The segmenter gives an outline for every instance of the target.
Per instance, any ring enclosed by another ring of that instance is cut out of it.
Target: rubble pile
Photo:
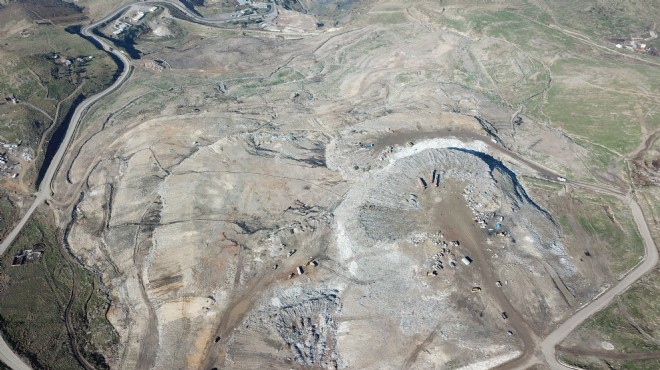
[[[289,347],[296,362],[306,366],[319,366],[323,368],[337,368],[335,347],[337,324],[333,318],[340,306],[337,290],[327,292],[319,292],[288,306],[281,308],[275,323],[276,330]]]

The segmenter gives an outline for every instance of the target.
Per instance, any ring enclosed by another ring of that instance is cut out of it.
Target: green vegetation
[[[367,22],[371,24],[398,24],[406,22],[406,15],[400,12],[393,12],[389,13],[385,13],[373,14],[369,16]]]
[[[656,269],[654,272],[642,278],[620,297],[618,302],[601,311],[584,323],[578,330],[579,335],[587,337],[591,335],[605,336],[609,342],[613,344],[617,352],[629,353],[650,352],[660,351],[660,343],[655,338],[660,337],[660,270]]]
[[[525,176],[521,176],[521,178],[525,184],[530,184],[534,186],[556,191],[564,188],[564,185],[559,183],[542,179]]]
[[[2,258],[2,268],[0,272],[0,327],[6,340],[20,353],[30,360],[34,368],[69,369],[78,369],[80,366],[74,356],[65,324],[65,310],[70,299],[73,281],[75,277],[75,297],[71,312],[71,317],[80,351],[86,359],[100,369],[108,367],[100,351],[111,351],[117,342],[117,335],[105,316],[108,303],[99,290],[99,282],[96,277],[80,267],[77,262],[72,262],[58,244],[56,233],[44,214],[33,217],[7,252]],[[35,263],[12,267],[12,258],[17,252],[31,248],[40,243],[44,245],[44,252]]]
[[[559,354],[558,357],[561,362],[566,364],[572,366],[586,370],[594,370],[598,369],[597,365],[588,360],[582,358],[578,358],[570,355],[563,354]]]
[[[13,223],[17,216],[16,211],[14,206],[11,202],[6,196],[3,193],[0,199],[0,238],[6,233]]]
[[[644,114],[656,102],[649,92],[658,90],[659,73],[657,67],[634,62],[603,51],[599,46],[615,48],[609,38],[617,36],[627,38],[632,33],[644,33],[659,15],[659,10],[648,1],[632,2],[613,2],[591,5],[559,0],[547,3],[541,8],[535,3],[527,2],[511,3],[508,7],[480,11],[473,8],[448,10],[438,21],[443,25],[461,32],[479,36],[479,47],[476,55],[495,85],[493,91],[512,106],[525,105],[525,113],[537,120],[561,128],[582,145],[589,149],[588,164],[599,170],[607,169],[624,154],[631,152],[639,145],[643,126],[649,130],[660,123],[654,113]],[[482,83],[479,69],[469,72],[457,68],[453,74],[457,81],[474,88],[491,87]],[[559,22],[566,30],[555,26]],[[647,57],[636,53],[641,58]]]
[[[450,370],[459,368],[461,365],[459,360],[455,359],[447,362],[442,366],[442,369],[446,370]]]
[[[660,359],[653,359],[651,360],[643,360],[625,361],[622,363],[620,368],[623,370],[656,370],[660,368]]]
[[[622,201],[615,197],[590,194],[575,189],[569,194],[557,195],[558,189],[556,184],[536,179],[531,179],[524,177],[523,181],[531,196],[552,214],[556,215],[564,241],[573,255],[583,258],[585,252],[589,252],[591,256],[605,259],[613,277],[618,277],[636,265],[644,254],[644,246],[629,209]]]
[[[624,360],[600,359],[595,357],[577,356],[563,353],[558,356],[563,363],[587,370],[610,370],[614,369],[621,370],[655,370],[660,368],[660,360],[655,359],[647,360]]]
[[[584,322],[571,336],[568,341],[572,343],[584,343],[583,347],[590,348],[601,351],[600,344],[605,340],[614,346],[612,353],[634,354],[657,353],[660,349],[660,344],[657,339],[660,335],[660,301],[658,297],[660,293],[660,270],[657,269],[643,277],[624,293],[612,304]],[[660,368],[660,359],[616,360],[602,359],[582,355],[579,361],[583,368],[596,369],[656,369]],[[569,359],[568,363],[575,364],[577,360],[574,356],[563,353],[561,357]]]
[[[608,254],[610,270],[617,276],[626,272],[638,263],[639,259],[644,253],[643,242],[628,208],[621,201],[612,197],[601,196],[593,199],[583,197],[578,201],[582,206],[579,212],[575,212],[570,216],[575,218],[581,227],[588,235],[595,245],[601,245],[606,247],[600,250]]]
[[[548,3],[554,15],[553,22],[558,22],[562,25],[571,27],[596,38],[625,36],[646,30],[660,15],[656,3],[652,0],[622,1],[606,1],[589,3],[575,2],[568,0],[555,0]]]
[[[295,82],[304,79],[304,75],[297,71],[289,68],[284,68],[279,71],[273,75],[271,79],[266,81],[265,85],[268,86],[278,85],[286,83]]]
[[[78,96],[89,96],[103,89],[111,83],[117,67],[113,60],[103,52],[97,50],[95,46],[76,35],[68,33],[61,27],[41,24],[27,30],[21,35],[16,35],[0,40],[5,44],[2,48],[3,62],[0,68],[0,94],[3,98],[11,95],[30,105],[16,105],[9,103],[0,105],[0,114],[3,118],[0,128],[0,136],[11,142],[19,142],[36,152],[41,138],[54,123],[60,124]],[[37,154],[35,166],[39,167],[43,156],[43,152]],[[37,171],[32,171],[32,179]]]

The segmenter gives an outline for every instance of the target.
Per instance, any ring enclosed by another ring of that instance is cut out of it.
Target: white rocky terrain
[[[134,79],[111,102],[94,112],[88,129],[77,137],[73,154],[65,159],[66,174],[54,186],[77,200],[68,240],[74,254],[103,277],[111,304],[108,317],[121,336],[121,350],[109,363],[119,369],[179,368],[442,368],[484,368],[505,364],[514,369],[537,359],[540,339],[557,323],[595,295],[612,274],[599,263],[581,263],[585,248],[566,243],[557,218],[520,183],[520,176],[544,177],[515,160],[518,149],[568,156],[584,152],[559,133],[540,125],[516,127],[516,114],[485,90],[467,88],[468,81],[487,84],[466,36],[413,20],[399,25],[357,24],[353,28],[275,35],[268,30],[231,31],[167,21],[165,14],[158,25],[171,27],[181,39],[144,41],[145,62],[136,63]],[[167,66],[154,71],[152,61],[167,54]],[[549,160],[543,164],[555,170],[561,165]],[[573,170],[580,165],[570,161],[563,169]],[[547,141],[535,139],[538,130]]]
[[[179,126],[173,121],[159,120],[152,124],[171,133],[156,144],[132,133],[122,138],[113,158],[92,170],[86,190],[80,200],[69,239],[74,252],[105,275],[114,301],[110,317],[126,344],[118,365],[124,369],[146,364],[157,367],[195,368],[208,360],[200,356],[208,350],[221,352],[221,367],[257,367],[267,364],[295,364],[328,367],[398,367],[405,363],[440,364],[453,360],[463,363],[487,360],[497,364],[522,352],[520,335],[506,335],[507,331],[527,333],[529,325],[543,326],[548,317],[559,317],[565,307],[563,292],[572,295],[583,286],[561,243],[555,221],[528,196],[513,173],[497,160],[477,150],[486,148],[484,142],[445,139],[382,147],[389,135],[372,136],[373,142],[356,149],[348,132],[340,142],[313,133],[291,134],[231,133],[227,125]],[[353,169],[355,157],[342,153],[351,150],[375,164],[369,172]],[[502,313],[526,318],[519,321],[501,319]],[[561,289],[548,290],[541,287],[565,282]],[[433,171],[439,175],[439,187],[430,181]],[[429,186],[423,190],[417,181],[421,176]],[[468,266],[460,262],[465,255],[474,261]],[[433,351],[421,351],[420,342]],[[147,122],[140,129],[151,129]]]

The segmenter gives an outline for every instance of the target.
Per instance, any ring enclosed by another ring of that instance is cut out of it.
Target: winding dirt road
[[[86,36],[91,37],[102,46],[104,50],[115,55],[123,63],[123,70],[116,80],[109,88],[90,97],[78,106],[74,112],[68,125],[67,132],[46,173],[44,176],[39,189],[33,202],[19,222],[3,241],[0,245],[0,255],[4,254],[26,224],[36,209],[45,201],[52,196],[52,191],[51,187],[52,181],[59,167],[63,157],[68,148],[74,133],[86,111],[95,103],[113,91],[126,81],[129,75],[130,69],[130,60],[123,54],[113,49],[102,40],[91,33],[91,30],[124,10],[126,6],[115,11],[99,21],[82,29],[82,34]],[[28,370],[31,368],[23,362],[9,347],[4,340],[0,340],[0,360],[15,370]]]
[[[119,7],[102,19],[81,29],[82,34],[95,40],[105,51],[114,55],[123,64],[121,73],[109,88],[87,99],[77,107],[68,126],[66,134],[45,175],[33,202],[25,214],[0,245],[0,254],[4,254],[23,228],[37,207],[53,196],[52,181],[60,166],[63,158],[70,145],[72,138],[87,110],[95,103],[116,89],[128,79],[131,70],[129,58],[121,52],[112,48],[103,40],[90,31],[137,4],[165,5],[174,7],[196,22],[204,24],[216,24],[227,23],[227,19],[207,19],[201,18],[173,0],[168,0],[136,2]],[[617,285],[582,308],[543,340],[541,344],[541,349],[545,359],[552,369],[566,369],[556,358],[556,346],[568,336],[572,331],[589,317],[605,307],[618,295],[622,293],[631,285],[655,266],[658,260],[658,251],[640,207],[632,196],[611,188],[577,182],[568,181],[568,184],[615,196],[626,201],[630,208],[636,224],[643,239],[645,248],[645,257],[642,263],[621,280]],[[27,370],[31,369],[11,349],[4,341],[0,339],[0,360],[14,370]],[[556,179],[557,175],[528,160],[507,151],[505,155],[515,158],[548,178]],[[277,9],[272,5],[266,18],[273,18],[277,16]],[[505,152],[503,148],[495,148],[500,152]]]
[[[114,55],[121,63],[122,72],[110,87],[88,98],[77,107],[72,116],[62,142],[42,180],[41,185],[31,205],[18,223],[0,244],[0,255],[4,254],[26,224],[36,209],[43,203],[54,195],[52,187],[53,180],[61,164],[63,158],[82,119],[89,108],[95,103],[114,91],[128,79],[131,70],[129,58],[122,52],[111,47],[101,38],[93,34],[92,30],[122,13],[137,4],[147,4],[171,6],[176,8],[196,22],[206,24],[220,24],[243,19],[250,19],[250,16],[231,19],[207,19],[201,18],[194,14],[174,0],[164,0],[160,1],[137,1],[120,7],[94,23],[83,27],[81,31],[82,35],[93,39],[105,51]],[[2,338],[0,338],[0,360],[14,370],[30,370],[29,366],[23,362],[21,358],[15,354]],[[271,5],[268,13],[263,17],[271,20],[277,16],[277,8]]]

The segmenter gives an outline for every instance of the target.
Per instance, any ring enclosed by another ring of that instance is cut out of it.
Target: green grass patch
[[[582,358],[578,358],[571,355],[564,354],[560,352],[558,356],[559,360],[563,363],[568,365],[586,370],[592,370],[601,369],[598,365],[586,359]]]
[[[620,153],[627,153],[635,149],[640,142],[641,131],[640,124],[630,117],[636,117],[635,106],[642,98],[610,91],[604,91],[584,84],[580,84],[576,86],[559,83],[554,83],[548,93],[548,102],[544,109],[545,113],[555,125],[559,126],[571,134],[586,138],[591,142],[598,144]],[[553,68],[554,74],[562,74],[562,69],[570,67],[562,64],[574,64],[570,61],[561,63]]]
[[[2,266],[0,273],[0,327],[4,337],[17,352],[28,358],[34,368],[65,369],[80,369],[79,365],[73,354],[64,321],[65,309],[69,301],[74,273],[76,277],[76,297],[72,312],[73,322],[81,351],[88,361],[100,369],[108,368],[98,348],[110,350],[116,345],[118,338],[111,325],[105,318],[108,303],[99,291],[97,278],[81,268],[76,262],[72,268],[62,254],[55,230],[50,224],[45,214],[33,216],[1,260]],[[15,267],[11,266],[13,256],[19,251],[32,248],[39,243],[44,244],[44,252],[35,263]]]
[[[51,117],[57,117],[55,124],[60,124],[72,102],[79,96],[90,96],[104,89],[111,84],[117,67],[113,60],[104,52],[97,50],[94,45],[76,35],[67,33],[62,27],[39,25],[34,25],[27,36],[14,36],[4,39],[6,51],[3,55],[3,62],[0,68],[0,88],[3,94],[11,95],[44,111]],[[36,151],[38,143],[46,131],[52,124],[51,119],[32,107],[21,105],[1,108],[0,135],[12,142],[20,141],[26,146]],[[39,167],[43,156],[37,154],[34,166]],[[58,103],[62,103],[58,116],[57,107]]]
[[[660,369],[660,359],[652,359],[650,360],[638,360],[626,361],[622,363],[620,368],[623,370],[655,370]]]
[[[8,231],[15,221],[16,217],[18,216],[15,208],[13,204],[8,199],[4,193],[0,199],[0,237],[4,236]]]
[[[405,14],[401,12],[383,12],[385,13],[372,14],[367,17],[369,17],[367,21],[370,24],[385,24],[383,25],[392,24],[399,24],[407,22],[407,18]]]
[[[656,269],[649,274],[643,277],[637,282],[616,301],[587,320],[571,335],[579,335],[582,340],[591,343],[598,343],[605,340],[611,343],[617,352],[628,353],[643,353],[660,351],[660,346],[653,338],[657,338],[660,334],[660,271]],[[657,364],[659,360],[641,360],[637,361],[626,361],[622,363],[620,368],[645,369],[652,364]],[[652,338],[650,338],[642,334],[639,329]]]
[[[622,274],[638,263],[639,259],[644,253],[644,246],[628,208],[617,199],[603,196],[590,204],[584,203],[590,211],[574,216],[582,229],[588,233],[595,244],[604,246],[609,256],[611,271],[616,275]]]

